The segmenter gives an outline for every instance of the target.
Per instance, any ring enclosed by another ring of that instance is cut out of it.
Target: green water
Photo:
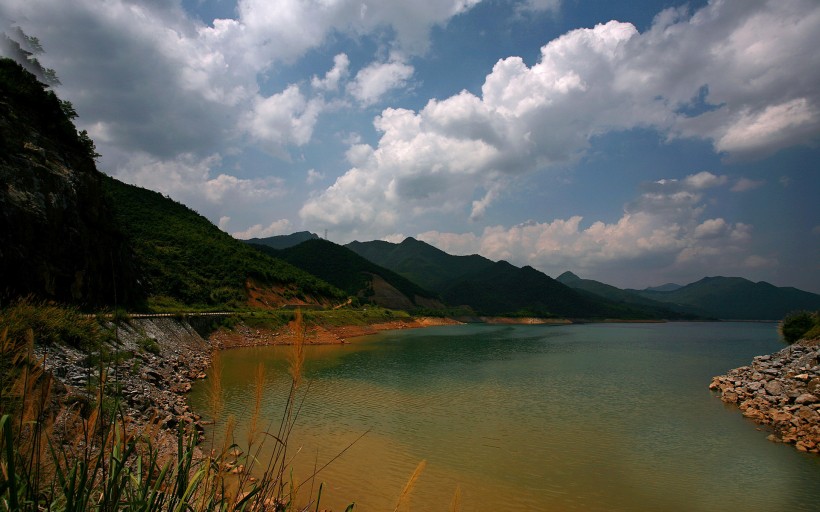
[[[413,510],[447,510],[458,486],[463,510],[548,511],[816,511],[820,502],[820,458],[766,440],[767,433],[712,395],[707,388],[712,376],[749,363],[753,356],[781,349],[774,324],[728,323],[671,323],[667,324],[602,324],[559,326],[454,326],[385,333],[341,346],[307,347],[306,374],[311,383],[290,448],[301,448],[293,463],[296,478],[309,475],[315,464],[322,465],[369,428],[370,432],[319,475],[325,486],[321,505],[340,511],[352,500],[360,511],[393,510],[399,493],[421,459],[428,462],[410,497]],[[264,417],[280,419],[289,384],[285,359],[288,346],[231,350],[223,353],[225,409],[239,418],[238,440],[252,404],[254,368],[260,361],[266,366]],[[205,410],[202,384],[191,395],[193,408]]]

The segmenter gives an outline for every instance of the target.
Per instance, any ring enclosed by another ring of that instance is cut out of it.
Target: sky
[[[410,235],[453,254],[477,254],[539,269],[554,278],[566,270],[620,287],[641,288],[672,282],[684,285],[709,275],[737,276],[820,293],[820,2],[813,0],[620,1],[606,0],[414,0],[4,0],[0,6],[2,29],[14,39],[16,26],[42,43],[41,63],[58,73],[57,95],[75,105],[78,129],[86,129],[97,144],[99,169],[121,180],[155,190],[188,205],[237,238],[264,237],[308,230],[338,243],[381,239],[397,242]]]

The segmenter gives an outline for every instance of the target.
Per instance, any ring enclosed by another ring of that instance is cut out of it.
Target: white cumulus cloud
[[[253,238],[264,238],[279,235],[288,234],[292,228],[290,221],[286,219],[272,221],[269,225],[256,224],[242,231],[233,232],[232,236],[238,239],[245,240]]]
[[[250,204],[259,203],[282,196],[285,190],[283,180],[276,177],[270,177],[250,179],[241,178],[218,171],[222,159],[217,155],[200,158],[192,154],[184,154],[172,159],[160,159],[144,153],[131,155],[114,176],[124,181],[163,193],[215,219],[221,216],[214,213],[222,210],[224,206],[234,204]]]
[[[281,92],[265,98],[257,97],[252,110],[248,112],[242,122],[243,127],[252,137],[265,144],[266,148],[274,153],[282,153],[285,147],[293,145],[298,146],[304,145],[310,140],[319,115],[323,109],[325,103],[319,98],[308,99],[304,96],[297,85],[291,85]]]
[[[585,154],[595,136],[613,131],[652,127],[670,139],[686,137],[710,140],[717,152],[727,153],[732,159],[765,156],[781,148],[817,142],[820,128],[820,53],[813,50],[820,41],[820,4],[807,0],[786,0],[751,2],[729,0],[711,3],[691,15],[681,8],[660,12],[651,28],[642,34],[632,24],[615,21],[569,32],[542,46],[540,61],[528,67],[519,56],[499,60],[485,79],[480,96],[466,91],[441,100],[432,99],[420,111],[386,108],[374,123],[382,136],[375,146],[356,145],[348,154],[354,166],[323,193],[310,199],[299,213],[304,221],[344,229],[355,224],[376,234],[391,227],[388,220],[443,211],[462,212],[465,217],[485,211],[510,178],[573,162]],[[678,196],[679,201],[697,200],[701,188],[725,183],[728,178],[705,172],[691,176],[692,182]],[[709,106],[694,115],[698,100]],[[483,190],[483,198],[475,200],[476,192]]]
[[[322,79],[314,75],[311,80],[311,85],[316,89],[328,91],[333,91],[337,90],[342,80],[347,77],[349,70],[349,59],[346,54],[342,53],[334,57],[334,67],[326,73]]]
[[[403,87],[412,76],[414,71],[413,67],[400,61],[394,60],[389,62],[373,63],[359,71],[354,79],[348,86],[348,93],[363,105],[371,105],[380,101],[383,96],[393,89]]]
[[[579,215],[540,222],[532,221],[508,227],[497,225],[485,227],[480,234],[430,231],[419,234],[418,238],[452,254],[480,254],[494,260],[506,260],[518,265],[530,265],[554,276],[567,269],[591,278],[602,269],[609,269],[609,275],[622,274],[625,282],[645,281],[652,271],[674,268],[695,275],[711,275],[720,271],[733,276],[739,267],[758,265],[764,260],[773,265],[774,260],[750,253],[752,226],[741,222],[731,222],[723,218],[702,219],[710,187],[702,184],[709,182],[724,184],[722,179],[707,179],[698,173],[680,180],[672,179],[647,185],[651,192],[645,191],[628,205],[627,211],[614,222],[593,221],[587,222]],[[700,186],[702,191],[699,195],[688,194],[682,201],[680,192]],[[643,279],[635,277],[642,272],[646,274]]]

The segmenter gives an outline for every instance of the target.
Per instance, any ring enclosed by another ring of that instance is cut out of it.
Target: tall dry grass
[[[394,512],[398,512],[402,510],[410,510],[409,502],[410,496],[415,485],[422,472],[423,472],[426,466],[426,460],[422,460],[418,465],[405,485],[400,494],[395,507]]]

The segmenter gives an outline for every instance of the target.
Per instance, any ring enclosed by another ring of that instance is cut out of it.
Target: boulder
[[[817,403],[820,399],[816,396],[812,394],[806,393],[802,394],[795,399],[795,404],[812,404]]]
[[[792,415],[785,411],[780,410],[776,410],[770,413],[770,417],[772,421],[777,423],[780,422],[788,422],[792,419]]]
[[[752,408],[748,408],[743,414],[743,416],[756,421],[762,421],[766,419],[766,415],[762,411]]]
[[[777,396],[785,394],[786,388],[781,381],[777,380],[769,380],[764,386],[767,392],[773,396]]]
[[[807,382],[806,388],[807,392],[817,395],[820,394],[820,377],[815,377]]]
[[[721,398],[724,402],[733,403],[737,402],[738,398],[737,392],[736,394],[733,388],[728,388],[724,390]]]
[[[818,415],[817,411],[803,405],[797,412],[796,416],[801,419],[808,422],[815,421],[818,419]]]

